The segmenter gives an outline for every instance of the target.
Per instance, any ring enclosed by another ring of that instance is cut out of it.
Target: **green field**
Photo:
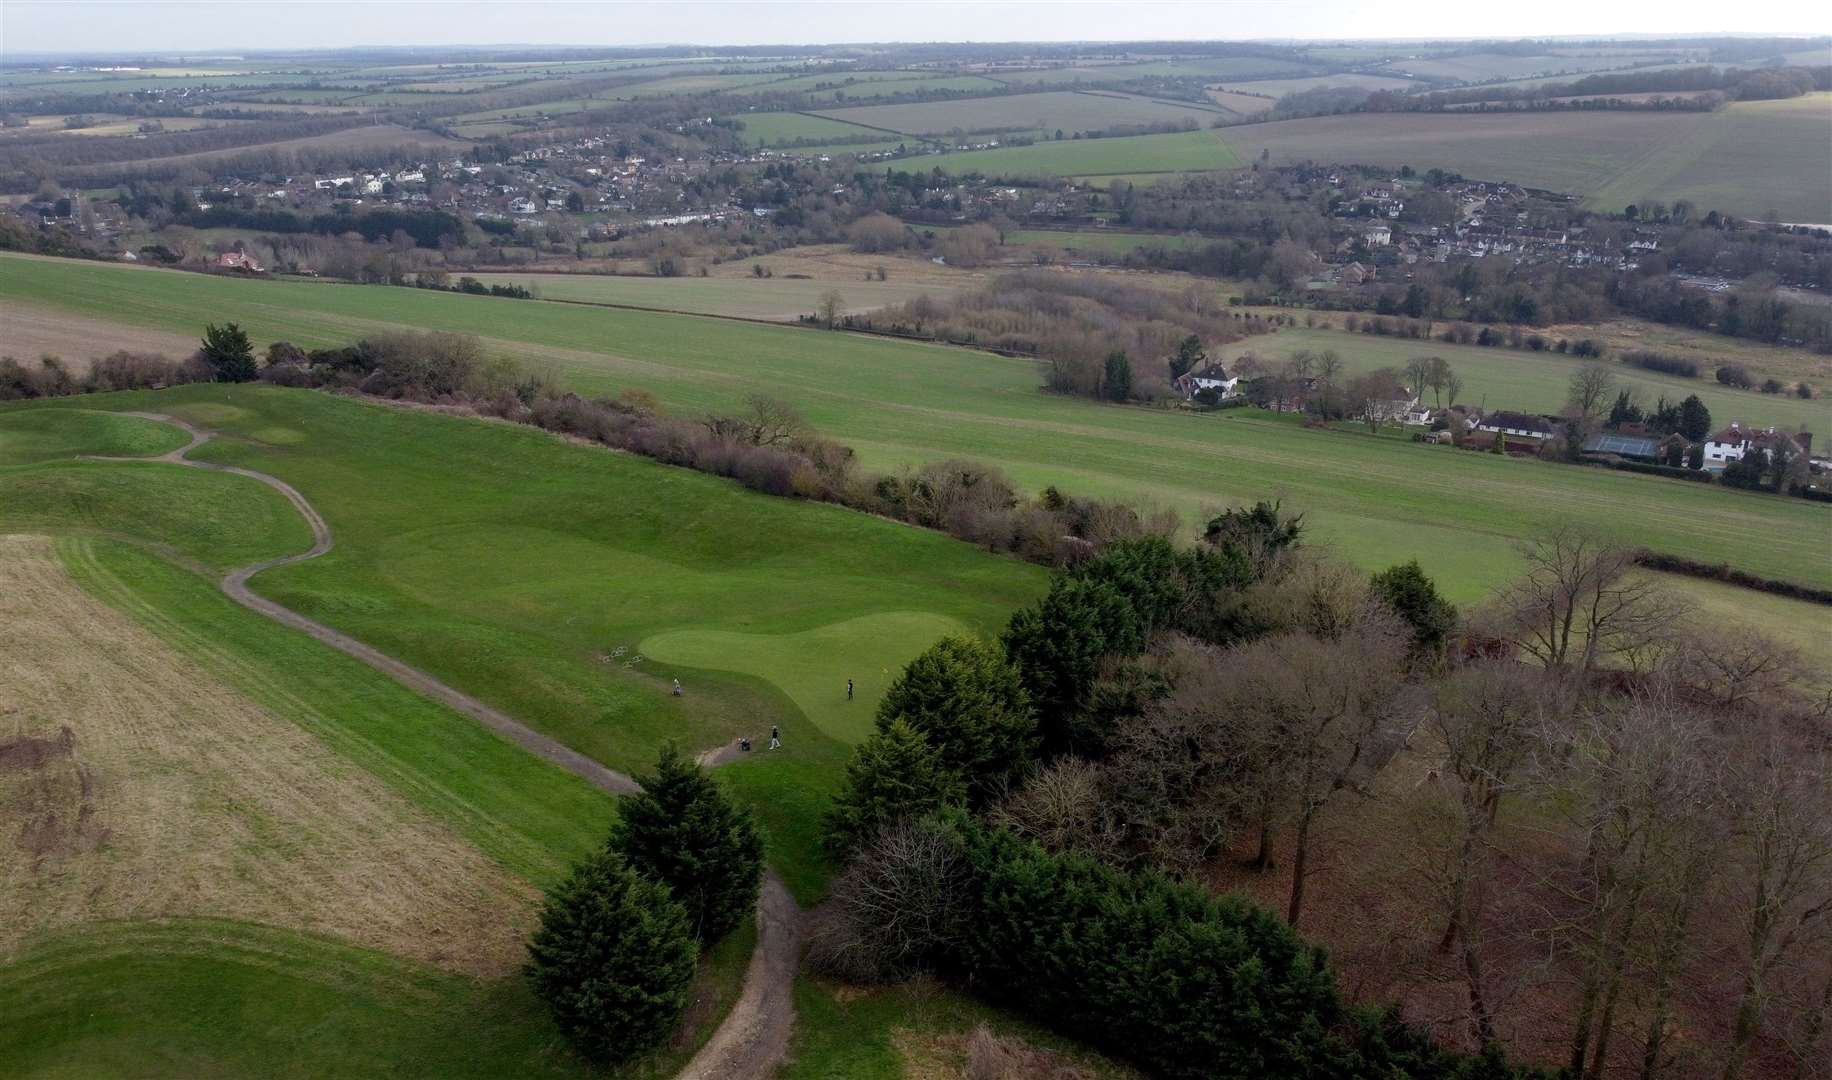
[[[1240,159],[1219,132],[1197,131],[1168,134],[1041,142],[1028,146],[956,153],[916,159],[921,166],[931,165],[951,174],[982,173],[992,177],[1051,176],[1092,177],[1216,170],[1239,166]]]
[[[1474,53],[1433,58],[1395,60],[1385,66],[1392,72],[1428,78],[1461,82],[1486,82],[1540,75],[1562,74],[1574,79],[1590,72],[1609,70],[1676,58],[1672,53],[1635,53],[1623,51],[1587,56],[1574,56],[1550,54],[1525,56],[1499,53]]]
[[[825,117],[793,112],[765,112],[732,115],[722,119],[741,121],[744,126],[742,135],[747,145],[766,147],[786,145],[802,141],[821,143],[883,141],[884,132]]]
[[[898,95],[922,94],[940,91],[982,93],[994,93],[1004,88],[1001,83],[985,78],[971,75],[952,76],[935,75],[891,80],[877,80],[857,85],[809,92],[809,99],[818,102],[843,102],[893,98]]]
[[[1354,73],[1339,73],[1328,75],[1262,80],[1222,80],[1217,85],[1226,89],[1276,98],[1321,87],[1349,87],[1406,92],[1420,85],[1414,81],[1388,76]]]
[[[1418,356],[1444,357],[1465,381],[1459,402],[1494,409],[1556,413],[1564,406],[1571,375],[1589,362],[1557,353],[1457,345],[1434,341],[1414,341],[1324,329],[1289,328],[1272,335],[1252,337],[1227,345],[1221,352],[1228,361],[1250,351],[1263,360],[1284,360],[1298,350],[1336,351],[1350,374],[1382,367],[1404,368],[1407,361]],[[1710,378],[1691,379],[1665,375],[1613,363],[1610,367],[1622,387],[1633,389],[1645,407],[1663,396],[1674,402],[1696,393],[1720,426],[1734,420],[1747,424],[1773,425],[1790,432],[1804,428],[1817,434],[1832,429],[1832,399],[1802,400],[1796,397],[1730,389]]]
[[[210,320],[237,319],[261,342],[281,337],[312,346],[341,344],[368,332],[419,326],[480,334],[490,346],[556,370],[584,392],[647,388],[679,412],[729,407],[750,390],[764,390],[799,404],[820,430],[857,448],[866,466],[880,468],[963,455],[1000,464],[1027,490],[1054,483],[1074,492],[1154,502],[1176,508],[1189,520],[1227,501],[1279,496],[1310,513],[1317,534],[1363,566],[1378,567],[1416,556],[1459,602],[1475,599],[1516,571],[1511,540],[1558,514],[1594,524],[1626,540],[1703,559],[1724,560],[1765,575],[1832,585],[1827,549],[1832,523],[1825,507],[1804,501],[1335,433],[1224,414],[1205,416],[1102,405],[1044,394],[1033,365],[966,350],[681,316],[373,287],[245,281],[97,264],[0,257],[0,291],[21,302],[187,333]]]
[[[894,270],[889,281],[840,281],[784,278],[662,278],[572,274],[484,273],[471,275],[488,284],[517,284],[547,299],[602,303],[786,321],[817,312],[826,293],[839,292],[845,312],[859,312],[907,302],[923,295],[944,296],[954,291],[945,287],[897,280]]]
[[[1584,196],[1589,206],[1616,211],[1636,201],[1691,199],[1702,212],[1711,208],[1749,218],[1773,213],[1790,222],[1832,222],[1826,177],[1832,175],[1832,92],[1787,100],[1739,102],[1712,113],[1580,112],[1475,115],[1391,113],[1330,116],[1228,128],[1223,136],[1244,159],[1269,150],[1275,164],[1309,160],[1455,170],[1473,178],[1501,180]]]
[[[1187,118],[1202,124],[1214,118],[1213,110],[1157,101],[1143,97],[1092,92],[1046,92],[920,103],[880,105],[822,111],[819,116],[912,135],[1020,129],[1070,134],[1104,129],[1119,125],[1180,121]]]

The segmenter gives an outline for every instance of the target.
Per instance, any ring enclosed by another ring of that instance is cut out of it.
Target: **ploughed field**
[[[1516,573],[1512,540],[1554,515],[1591,523],[1633,543],[1822,586],[1832,583],[1826,552],[1832,528],[1825,507],[1805,501],[1367,437],[1351,432],[1318,432],[1237,414],[1196,415],[1109,406],[1043,393],[1036,365],[970,350],[696,317],[375,287],[237,280],[97,264],[0,257],[0,289],[22,306],[193,334],[208,320],[236,319],[261,342],[284,338],[308,347],[342,345],[368,334],[406,327],[480,334],[488,348],[552,370],[583,394],[649,389],[676,414],[733,408],[750,392],[767,392],[797,405],[822,432],[857,448],[866,466],[881,469],[957,456],[997,463],[1027,490],[1055,484],[1067,491],[1169,505],[1191,520],[1226,503],[1275,496],[1308,513],[1316,538],[1370,569],[1417,557],[1456,601],[1472,601]],[[289,572],[307,577],[326,572],[308,565]]]

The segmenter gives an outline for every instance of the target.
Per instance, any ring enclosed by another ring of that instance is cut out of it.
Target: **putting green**
[[[893,611],[860,616],[797,633],[776,635],[689,629],[666,631],[643,640],[639,648],[645,656],[670,664],[735,672],[759,677],[778,687],[825,733],[849,743],[858,743],[871,734],[876,707],[890,681],[910,660],[940,637],[968,632],[959,621],[932,612]],[[846,679],[854,680],[854,700],[846,700]],[[753,738],[768,737],[761,730]]]

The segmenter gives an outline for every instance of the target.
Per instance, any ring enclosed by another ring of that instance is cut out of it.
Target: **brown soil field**
[[[178,360],[197,349],[199,340],[162,331],[133,327],[125,324],[91,319],[54,310],[0,300],[0,354],[30,365],[46,354],[57,356],[74,372],[86,371],[91,360],[122,350],[161,353]]]
[[[93,920],[193,916],[230,918],[329,935],[465,973],[503,975],[519,962],[539,898],[534,889],[300,729],[230,689],[120,612],[85,593],[66,573],[48,538],[0,536],[0,822],[0,911],[0,957],[45,931]],[[83,542],[74,541],[67,554],[82,558]]]

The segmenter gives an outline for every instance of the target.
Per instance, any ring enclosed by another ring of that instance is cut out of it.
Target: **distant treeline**
[[[326,214],[306,215],[284,210],[244,210],[226,206],[214,206],[207,210],[195,211],[182,217],[179,223],[197,228],[239,228],[279,234],[311,233],[334,236],[354,231],[370,242],[390,240],[397,232],[405,233],[419,247],[436,249],[444,238],[461,243],[465,233],[463,221],[447,212],[382,209],[361,213],[335,212]]]

